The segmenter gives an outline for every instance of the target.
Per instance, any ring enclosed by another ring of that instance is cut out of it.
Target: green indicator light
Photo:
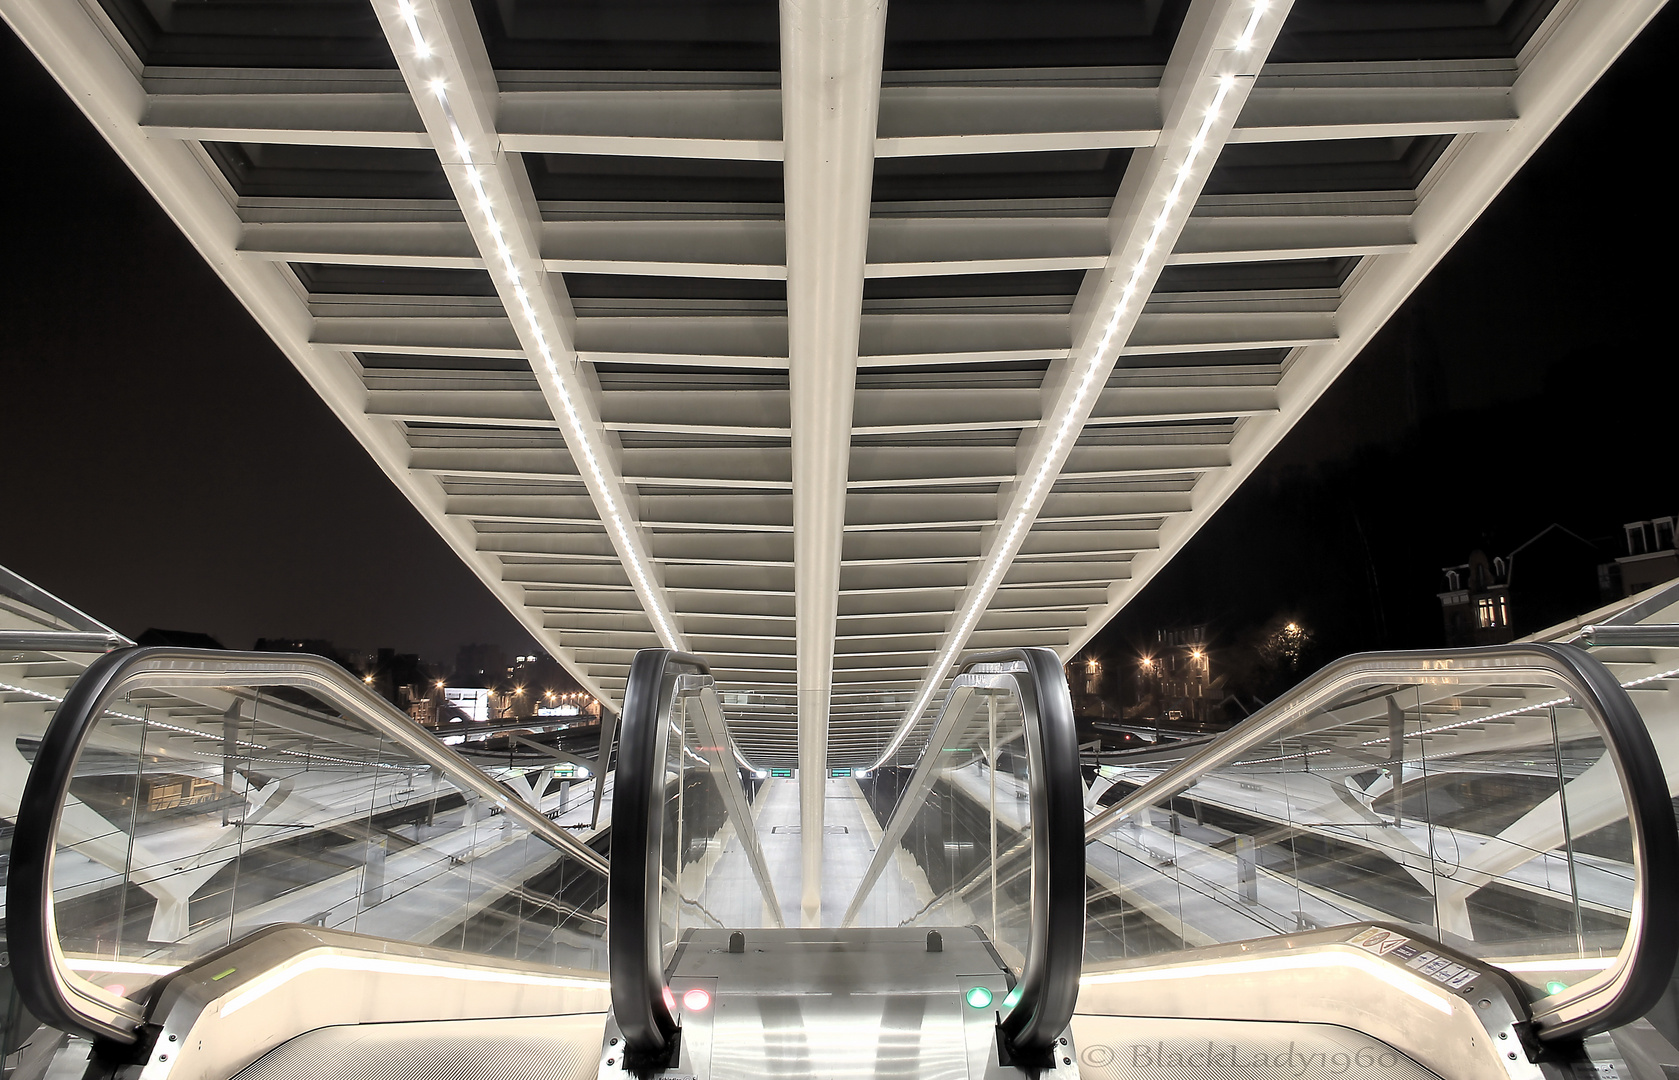
[[[212,977],[212,981],[218,981],[234,973],[238,969],[234,968],[229,968]]]
[[[1548,994],[1556,994],[1568,989],[1568,984],[1556,981],[1551,981],[1546,984],[1546,990]]]
[[[993,999],[992,993],[987,987],[979,986],[969,990],[966,995],[966,1001],[969,1006],[976,1009],[982,1009],[988,1007]]]
[[[1006,1007],[1011,1009],[1018,1004],[1022,996],[1023,990],[1023,985],[1017,985],[1005,998],[1003,1004]]]

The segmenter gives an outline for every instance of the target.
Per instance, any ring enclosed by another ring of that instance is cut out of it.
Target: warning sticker
[[[1385,955],[1409,944],[1409,939],[1395,932],[1377,928],[1369,928],[1354,936],[1349,943],[1380,955]]]

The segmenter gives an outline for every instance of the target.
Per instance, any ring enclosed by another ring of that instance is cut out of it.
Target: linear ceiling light
[[[1054,431],[1046,450],[1040,452],[1018,510],[1006,524],[1001,542],[993,545],[976,588],[971,588],[955,629],[936,658],[922,690],[871,768],[880,768],[896,753],[939,689],[945,674],[978,622],[997,582],[1012,562],[1016,549],[1035,519],[1059,471],[1066,445],[1081,431],[1103,372],[1109,371],[1145,297],[1144,283],[1154,281],[1172,246],[1161,242],[1171,228],[1174,237],[1194,200],[1182,198],[1189,182],[1208,167],[1210,156],[1205,153],[1212,128],[1220,120],[1225,102],[1237,83],[1236,73],[1224,72],[1210,76],[1211,99],[1175,167],[1172,184],[1155,205],[1152,229],[1140,246],[1127,281],[1107,313],[1099,339],[1084,361],[1076,391],[1049,425]],[[1234,50],[1239,53],[1250,52],[1259,24],[1272,5],[1270,0],[1257,0]]]
[[[508,231],[485,184],[485,170],[499,167],[494,159],[499,148],[485,147],[483,160],[475,160],[475,148],[459,122],[450,97],[451,87],[445,57],[423,34],[418,7],[409,0],[398,0],[395,10],[413,40],[412,54],[424,69],[415,83],[434,95],[448,128],[456,163],[464,167],[464,175],[475,197],[474,206],[493,242],[496,259],[485,258],[486,267],[514,295],[521,313],[527,352],[533,348],[542,360],[536,371],[560,403],[563,435],[575,458],[580,457],[594,481],[600,518],[611,529],[643,604],[666,648],[684,648],[655,586],[650,570],[632,533],[617,486],[603,466],[603,454],[578,409],[573,392],[562,377],[537,301],[546,301],[544,286],[546,270],[530,253],[517,253],[507,240]],[[530,285],[519,263],[526,262]]]

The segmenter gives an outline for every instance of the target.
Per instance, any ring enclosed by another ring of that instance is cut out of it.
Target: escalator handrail
[[[1049,648],[1019,648],[981,654],[967,659],[961,670],[966,673],[983,664],[1024,663],[1032,697],[1026,731],[1032,854],[1031,936],[1022,971],[1019,1002],[1000,1024],[1001,1032],[1014,1048],[1029,1054],[1045,1052],[1065,1033],[1076,1007],[1083,956],[1086,913],[1084,820],[1078,739],[1065,670],[1058,655]]]
[[[691,668],[696,674],[709,674],[709,667],[697,657],[661,648],[639,650],[631,662],[619,723],[617,768],[614,793],[613,864],[608,890],[608,964],[614,1017],[631,1055],[649,1059],[666,1051],[678,1025],[666,1000],[660,940],[660,899],[666,768],[669,726],[666,722],[675,690],[674,668]]]
[[[1579,647],[1554,643],[1521,643],[1468,649],[1355,654],[1331,664],[1220,737],[1202,751],[1158,775],[1086,822],[1085,840],[1097,840],[1119,822],[1187,788],[1196,778],[1270,739],[1339,693],[1351,681],[1390,676],[1395,682],[1436,678],[1447,670],[1465,673],[1542,672],[1558,680],[1596,721],[1627,797],[1637,885],[1624,946],[1610,977],[1597,984],[1585,982],[1534,1003],[1533,1022],[1537,1036],[1546,1041],[1580,1038],[1629,1023],[1645,1015],[1665,991],[1679,956],[1679,921],[1666,916],[1679,902],[1679,838],[1671,797],[1655,746],[1635,704],[1609,670]]]
[[[59,1029],[126,1044],[135,1042],[145,1006],[129,999],[116,1000],[67,968],[57,937],[50,880],[59,820],[81,750],[110,701],[123,690],[141,687],[292,686],[322,693],[410,753],[449,776],[451,782],[486,799],[534,833],[604,876],[608,860],[504,789],[330,659],[304,654],[251,653],[141,645],[110,652],[93,661],[68,691],[44,731],[22,795],[13,838],[6,901],[13,976],[23,1003],[38,1019]]]
[[[1048,648],[1016,648],[971,656],[957,670],[952,696],[975,676],[1002,675],[1013,678],[1020,692],[1028,766],[1027,777],[1030,813],[1030,936],[1024,954],[1018,1001],[999,1027],[1014,1051],[1039,1056],[1063,1035],[1076,1007],[1084,945],[1085,913],[1085,868],[1083,788],[1070,694],[1061,660]],[[912,782],[905,790],[842,922],[849,926],[926,794]],[[917,767],[938,768],[935,740],[953,700],[947,696]]]

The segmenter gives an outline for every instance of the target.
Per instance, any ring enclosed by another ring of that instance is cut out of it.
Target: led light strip
[[[458,123],[450,98],[446,72],[426,73],[423,84],[436,99],[449,128],[453,147],[474,195],[476,207],[495,246],[497,261],[485,257],[486,267],[512,291],[523,316],[527,342],[541,358],[540,372],[560,402],[565,440],[575,459],[580,454],[594,482],[601,518],[611,529],[622,557],[637,585],[644,609],[655,624],[661,641],[668,648],[680,650],[685,647],[667,614],[625,516],[615,481],[609,477],[571,393],[564,381],[538,311],[527,288],[493,201],[486,188],[479,164],[473,161],[472,146]],[[419,61],[442,68],[443,58],[422,33],[417,7],[409,0],[398,0],[395,11],[411,37],[413,56]],[[547,271],[531,275],[538,282]]]
[[[870,768],[880,768],[896,753],[939,689],[948,670],[982,616],[998,580],[1010,564],[1060,469],[1062,451],[1083,427],[1082,422],[1093,402],[1099,376],[1110,368],[1117,357],[1122,328],[1128,336],[1144,279],[1157,272],[1169,251],[1159,243],[1166,230],[1188,207],[1180,207],[1183,191],[1199,165],[1211,130],[1220,118],[1223,105],[1236,84],[1236,76],[1228,73],[1215,76],[1216,93],[1188,147],[1118,300],[1104,324],[1100,338],[1086,360],[1075,394],[1063,413],[1046,448],[1041,451],[1023,499],[999,543],[994,546],[977,589],[971,590],[956,629],[930,669],[930,676],[892,738]],[[1244,33],[1250,47],[1252,35],[1270,0],[1259,0]]]

